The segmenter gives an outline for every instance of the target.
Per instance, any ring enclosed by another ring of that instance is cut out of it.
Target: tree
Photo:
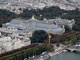
[[[0,9],[0,27],[1,27],[3,23],[7,23],[7,22],[11,21],[11,19],[18,17],[15,13],[9,11],[4,9]]]
[[[73,30],[78,31],[80,31],[80,25],[76,24],[73,26]]]
[[[77,39],[76,35],[77,37],[76,33],[72,32],[68,32],[70,33],[66,33],[62,35],[61,40],[64,45],[72,44],[76,43]]]
[[[48,35],[45,31],[41,30],[37,30],[33,32],[31,39],[32,43],[43,43],[45,39],[46,41],[48,39]]]
[[[65,25],[65,31],[67,32],[71,32],[71,30],[69,26]]]

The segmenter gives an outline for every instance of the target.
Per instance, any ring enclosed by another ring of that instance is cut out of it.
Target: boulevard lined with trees
[[[28,58],[42,54],[44,52],[49,52],[54,50],[53,47],[53,46],[45,44],[42,45],[36,44],[29,46],[18,49],[5,53],[1,55],[0,56],[0,60],[24,60],[25,58],[29,59]]]

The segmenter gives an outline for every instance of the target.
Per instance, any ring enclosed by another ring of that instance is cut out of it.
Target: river
[[[47,59],[48,60],[80,60],[80,53],[73,53],[70,52],[66,53],[62,53],[60,54]]]

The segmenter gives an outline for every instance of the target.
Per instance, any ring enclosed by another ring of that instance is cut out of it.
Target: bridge
[[[65,49],[72,52],[76,51],[80,51],[80,45],[75,45],[73,46],[68,47]]]
[[[76,51],[80,51],[80,49],[72,48],[68,48],[65,50],[68,50],[72,52]]]

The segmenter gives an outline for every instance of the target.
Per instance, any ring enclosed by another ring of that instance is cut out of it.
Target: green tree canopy
[[[12,19],[17,17],[18,16],[14,13],[4,9],[0,9],[0,26],[4,23],[8,22]]]
[[[65,25],[65,31],[67,32],[71,32],[71,30],[69,26]]]
[[[37,30],[33,32],[31,39],[32,43],[43,43],[45,39],[46,41],[48,39],[48,35],[45,31],[41,30]]]

